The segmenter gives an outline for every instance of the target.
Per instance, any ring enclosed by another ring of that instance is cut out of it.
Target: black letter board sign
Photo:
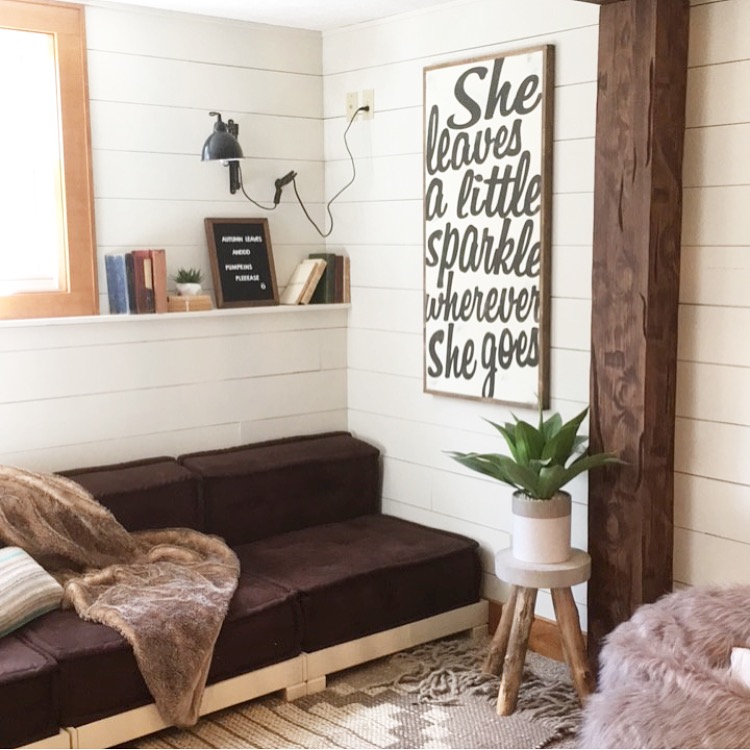
[[[278,305],[278,295],[268,223],[268,219],[227,219],[205,218],[205,225],[217,304],[217,308],[269,305]]]

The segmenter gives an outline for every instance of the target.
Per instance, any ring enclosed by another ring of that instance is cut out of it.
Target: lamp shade
[[[214,124],[214,131],[206,140],[203,146],[201,158],[202,161],[211,160],[218,160],[227,161],[245,158],[242,149],[237,139],[229,130],[226,123],[223,122],[221,114],[216,112],[211,112],[210,116],[216,116],[217,120]]]

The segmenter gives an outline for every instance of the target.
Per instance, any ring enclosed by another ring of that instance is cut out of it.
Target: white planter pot
[[[180,296],[194,296],[200,294],[202,289],[201,284],[197,283],[177,283],[176,285],[178,292]]]
[[[549,564],[565,562],[571,557],[571,498],[569,494],[561,491],[548,500],[539,500],[533,499],[520,492],[513,493],[512,538],[512,551],[515,558],[522,561],[534,563]]]

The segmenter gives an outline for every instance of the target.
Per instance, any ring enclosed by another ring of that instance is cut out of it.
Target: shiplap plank
[[[750,122],[750,97],[737,95],[730,93],[744,91],[750,75],[750,58],[740,61],[689,69],[687,79],[686,128]]]
[[[426,509],[430,509],[432,504],[431,486],[436,473],[433,469],[420,465],[406,462],[386,455],[383,460],[383,495],[404,504]]]
[[[469,3],[431,8],[421,12],[324,33],[323,54],[323,71],[327,75],[356,68],[382,65],[406,59],[423,58],[442,53],[447,49],[458,51],[497,44],[503,39],[507,45],[526,47],[535,45],[540,37],[570,29],[596,25],[598,21],[598,8],[582,3],[562,3],[558,0],[532,0],[519,4],[513,0],[478,0]]]
[[[422,200],[410,200],[374,202],[366,205],[347,203],[335,204],[334,213],[336,224],[328,244],[342,245],[363,244],[418,245],[422,243],[423,221]],[[556,196],[553,206],[552,240],[554,245],[590,245],[592,237],[593,205],[593,195],[585,193],[570,193]]]
[[[592,261],[592,245],[586,245],[552,246],[552,282],[551,289],[553,297],[561,297],[585,299],[591,299],[592,293],[591,275]]]
[[[347,429],[347,412],[345,407],[327,411],[302,413],[266,419],[255,419],[251,421],[240,423],[240,444],[290,437],[296,435],[306,435]]]
[[[351,246],[346,250],[350,258],[350,277],[352,286],[361,287],[421,290],[423,283],[423,251],[421,242],[415,245]],[[336,247],[331,247],[331,251],[336,251]]]
[[[277,332],[272,337],[262,333],[224,337],[217,336],[200,341],[200,356],[196,356],[196,340],[184,339],[82,347],[72,354],[70,349],[51,349],[0,354],[0,403],[72,397],[96,393],[122,392],[187,384],[225,381],[240,378],[264,377],[269,375],[345,368],[345,331],[333,329],[326,331],[305,331]]]
[[[159,201],[167,197],[172,201],[212,201],[224,194],[229,197],[229,172],[221,164],[203,163],[193,155],[116,151],[98,151],[94,170],[96,199],[115,199]],[[291,160],[259,159],[243,159],[242,171],[247,191],[252,184],[258,188],[257,198],[272,206],[275,179],[294,169],[298,170],[297,182],[300,192],[313,202],[320,202],[323,198],[323,163],[318,161],[309,161],[301,165]],[[282,192],[281,201],[298,206],[292,190]]]
[[[423,339],[421,333],[406,333],[352,328],[349,332],[348,341],[348,365],[351,370],[360,370],[368,372],[383,373],[415,378],[422,378],[422,353]]]
[[[589,389],[590,355],[589,351],[552,348],[550,354],[550,394],[553,399],[578,402],[585,404],[589,404]]]
[[[209,117],[208,112],[201,109],[94,100],[91,104],[91,125],[94,162],[98,160],[100,150],[189,155],[198,161],[203,143],[213,130],[214,117]],[[323,121],[315,118],[290,117],[267,114],[224,113],[239,125],[239,140],[246,158],[316,161],[322,160]]]
[[[328,242],[329,246],[338,245],[348,246],[360,244],[393,245],[421,245],[423,232],[422,221],[423,212],[421,199],[406,201],[389,201],[367,204],[335,203],[332,210],[335,220],[335,225]]]
[[[590,348],[591,320],[591,300],[552,298],[551,303],[551,344],[553,348],[570,349],[587,352]]]
[[[571,194],[560,194],[554,197],[552,209],[552,245],[574,246],[591,245],[593,229],[593,193],[575,193]]]
[[[90,318],[56,319],[49,321],[35,321],[29,320],[0,323],[0,352],[21,352],[48,349],[60,349],[68,351],[77,347],[121,344],[131,342],[191,339],[199,346],[203,340],[218,336],[236,336],[262,332],[272,336],[281,331],[346,328],[347,309],[324,306],[285,306],[273,308],[254,308],[250,310],[232,310],[208,313],[112,316]]]
[[[750,348],[738,344],[738,333],[750,330],[750,307],[728,307],[681,305],[679,311],[678,358],[683,361],[698,362],[744,367],[750,367]]]
[[[164,59],[112,52],[91,50],[89,54],[89,89],[91,99],[167,106],[186,107],[221,111],[228,117],[235,112],[244,112],[303,117],[320,117],[322,113],[322,82],[318,76],[214,65],[188,61]]]
[[[579,138],[595,138],[597,87],[595,82],[577,84],[555,88],[554,97],[554,119],[553,130],[555,142]]]
[[[678,473],[675,476],[675,503],[674,524],[679,527],[745,543],[750,545],[750,486]]]
[[[687,129],[685,135],[685,155],[683,171],[683,183],[685,187],[725,186],[750,184],[750,122],[716,127]]]
[[[675,470],[684,474],[695,475],[737,484],[750,485],[750,463],[747,459],[750,452],[750,427],[741,425],[716,423],[682,418],[678,418],[676,422],[675,435]]]
[[[674,578],[681,583],[692,585],[729,584],[750,584],[750,545],[699,532],[676,528],[674,538]]]
[[[189,60],[220,65],[287,71],[318,75],[322,74],[321,35],[313,31],[264,25],[197,15],[148,10],[136,7],[120,8],[86,6],[87,45],[89,49],[121,52],[132,55],[159,56],[180,60]]]
[[[422,154],[423,118],[421,93],[419,99],[406,103],[399,109],[383,110],[380,106],[380,101],[376,98],[376,117],[372,120],[355,120],[346,137],[355,159],[414,153]],[[596,83],[583,83],[555,88],[554,140],[556,145],[570,140],[583,139],[593,140],[596,103]],[[326,161],[349,160],[343,138],[347,124],[342,107],[335,103],[332,110],[326,109],[326,119],[324,123],[324,138]],[[353,89],[370,88],[358,82],[352,84]],[[235,118],[241,123],[243,118]],[[242,142],[243,128],[240,132]]]
[[[36,446],[27,450],[0,452],[0,463],[42,472],[55,472],[75,468],[110,464],[162,455],[175,455],[202,450],[209,450],[236,445],[241,442],[239,425],[235,423],[216,425],[208,424],[184,430],[162,431],[132,436],[115,435],[110,438],[50,447]]]
[[[420,200],[423,194],[423,155],[419,153],[356,159],[356,180],[338,199],[339,203],[371,201]],[[553,193],[565,193],[593,193],[594,165],[594,141],[589,139],[557,142],[554,147]],[[351,162],[347,159],[325,163],[326,200],[332,198],[353,176]]]
[[[256,208],[240,195],[229,198],[228,181],[218,199],[211,201],[147,200],[97,199],[95,203],[98,241],[105,246],[163,247],[171,244],[186,245],[198,245],[205,242],[204,218],[253,218],[268,214]],[[298,205],[283,202],[273,213],[269,220],[272,243],[321,246],[321,238],[308,222]],[[316,221],[322,221],[322,206],[308,203],[308,209]],[[254,179],[248,179],[246,187],[252,196],[256,185]],[[221,165],[212,163],[213,167],[224,176]],[[263,184],[262,189],[265,195],[268,187]]]
[[[362,370],[350,370],[348,402],[351,409],[374,412],[395,419],[404,419],[424,425],[431,424],[441,428],[463,430],[470,432],[486,430],[481,451],[499,450],[498,435],[485,426],[483,416],[500,422],[511,418],[507,408],[494,403],[448,398],[437,398],[433,395],[423,392],[422,379]],[[579,403],[580,407],[567,407],[564,412],[579,411],[585,403],[570,401],[571,404]],[[529,419],[536,420],[536,414],[532,412]],[[475,448],[463,448],[459,450],[475,450]],[[445,450],[453,449],[447,446]]]
[[[701,246],[750,246],[750,222],[742,219],[746,214],[747,207],[750,203],[750,184],[739,186],[685,188],[683,196],[684,201],[683,216],[683,241],[686,245]],[[750,64],[747,72],[750,77]]]
[[[686,304],[737,307],[750,307],[750,296],[747,291],[750,287],[750,247],[713,247],[683,246],[681,254],[681,277],[680,302]]]
[[[422,153],[422,110],[421,100],[408,107],[395,110],[381,110],[378,104],[376,117],[372,120],[356,119],[347,135],[347,141],[355,159],[418,153]],[[326,161],[349,160],[343,138],[347,123],[343,106],[339,106],[337,98],[330,109],[325,107],[326,118],[323,125],[324,152]],[[354,86],[361,86],[359,80]],[[326,77],[325,88],[329,85]]]
[[[679,416],[698,420],[724,422],[745,425],[750,425],[750,398],[738,397],[738,394],[750,393],[750,368],[691,362],[678,362],[677,371],[677,390],[676,411]]]
[[[406,333],[421,334],[423,326],[422,311],[422,293],[415,290],[386,289],[352,288],[352,306],[349,322],[352,329],[369,329],[393,331]]]
[[[0,405],[0,423],[13,427],[0,435],[0,453],[135,436],[157,432],[192,429],[204,425],[214,425],[270,418],[313,411],[326,411],[344,408],[346,404],[346,372],[338,370],[280,375],[259,378],[222,381],[220,387],[214,382],[145,389],[138,392],[120,392]]]
[[[696,5],[690,9],[690,35],[688,63],[690,67],[711,65],[745,59],[749,58],[746,29],[750,29],[750,4],[745,0],[721,0],[723,1]]]
[[[337,204],[379,201],[420,200],[423,194],[422,177],[422,157],[420,153],[372,158],[356,158],[356,180],[337,200]],[[330,200],[337,192],[351,180],[354,175],[349,159],[326,163],[325,174],[326,200]]]
[[[420,422],[408,417],[411,411],[397,417],[386,416],[377,408],[359,410],[350,405],[350,428],[362,437],[382,446],[387,456],[441,471],[475,479],[478,475],[449,458],[445,451],[478,452],[503,452],[506,446],[498,433],[484,421],[485,417],[499,423],[510,420],[510,411],[501,405],[477,404],[473,412],[474,416],[462,414],[456,406],[456,422],[446,420],[439,424],[434,420],[430,423]],[[576,495],[577,502],[585,503],[585,478],[579,477],[570,484],[571,494]],[[553,403],[553,408],[557,409],[567,418],[574,416],[580,409],[580,405]],[[513,413],[532,422],[536,419],[536,412],[524,409],[514,409]],[[461,401],[457,399],[440,399],[444,401]],[[355,377],[350,372],[350,382]]]
[[[423,69],[430,66],[460,61],[471,58],[511,53],[519,48],[518,42],[498,43],[494,41],[486,45],[411,59],[395,63],[380,63],[368,65],[366,61],[361,61],[352,69],[326,75],[324,91],[324,109],[328,117],[342,115],[345,111],[345,97],[348,90],[375,89],[378,111],[396,109],[421,103],[421,88]],[[535,36],[532,46],[555,44],[560,51],[556,58],[556,69],[555,82],[558,87],[596,81],[598,36],[596,25]]]

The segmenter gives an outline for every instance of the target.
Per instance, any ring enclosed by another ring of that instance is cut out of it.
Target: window
[[[14,0],[0,0],[0,70],[6,71],[0,79],[0,98],[3,116],[0,120],[0,142],[5,143],[0,183],[0,319],[94,314],[98,312],[88,111],[85,34],[82,6],[56,5]]]

